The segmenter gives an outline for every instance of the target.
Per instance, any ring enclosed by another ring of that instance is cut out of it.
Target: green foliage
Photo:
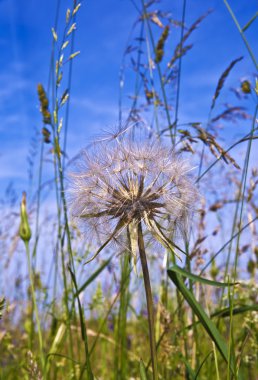
[[[139,365],[140,375],[140,379],[143,380],[147,380],[147,376],[146,372],[145,367],[142,360],[141,359]]]
[[[219,332],[215,324],[211,320],[205,312],[200,304],[196,300],[191,291],[189,291],[182,280],[181,276],[179,276],[173,269],[175,268],[172,268],[167,271],[169,276],[190,306],[192,310],[197,316],[200,322],[214,343],[224,359],[227,363],[229,357],[226,343],[225,341]],[[233,363],[230,363],[230,367],[232,372],[235,377],[236,375]]]

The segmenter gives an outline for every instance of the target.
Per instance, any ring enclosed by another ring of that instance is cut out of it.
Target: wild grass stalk
[[[240,230],[242,222],[244,206],[246,188],[247,182],[247,177],[249,166],[250,156],[257,117],[258,109],[257,100],[250,132],[250,139],[248,140],[245,159],[239,191],[238,202],[237,202],[235,214],[232,231],[232,236],[235,230],[237,223],[238,225],[238,231]],[[235,365],[236,366],[235,354],[236,346],[235,348],[234,329],[233,311],[234,305],[235,291],[233,287],[232,296],[229,288],[229,292],[230,315],[229,346],[229,351],[233,356]],[[228,2],[224,0],[224,2],[244,42],[251,59],[256,69],[258,68],[258,64],[252,49],[247,40],[244,31],[241,27],[233,11]],[[240,234],[238,234],[236,244],[236,248],[234,261],[233,276],[233,281],[235,282],[237,278],[238,259],[239,255],[240,247]],[[226,270],[228,269],[231,249],[231,244],[230,246],[226,264]],[[230,377],[230,371],[228,368],[227,376],[228,380]],[[239,372],[235,366],[235,371],[237,374]],[[225,276],[228,274],[225,272]],[[238,210],[239,212],[239,218],[238,215]]]
[[[20,237],[23,241],[25,245],[27,259],[28,269],[30,282],[32,301],[33,299],[33,308],[35,311],[36,324],[37,328],[39,347],[41,363],[41,368],[45,379],[45,357],[43,349],[43,343],[41,326],[36,298],[36,294],[34,284],[34,278],[33,271],[31,263],[31,257],[29,245],[29,242],[31,238],[31,230],[29,225],[26,204],[26,195],[24,192],[21,204],[20,218],[21,218],[19,231]]]
[[[160,64],[159,62],[156,62],[158,73],[159,82],[163,98],[165,111],[166,116],[170,135],[171,137],[171,141],[174,148],[175,143],[174,138],[172,131],[173,126],[171,120],[168,103],[167,96],[161,71]],[[155,45],[154,38],[148,15],[146,8],[146,3],[145,5],[144,0],[141,0],[142,7],[143,11],[143,19],[145,20],[146,26],[147,31],[150,39],[150,43],[153,50],[154,52],[155,50]]]
[[[183,41],[185,29],[186,8],[187,3],[186,0],[183,1],[182,10],[181,26],[180,31],[181,35],[180,36],[179,49],[178,53],[179,55],[178,62],[177,83],[176,90],[175,111],[173,126],[174,126],[174,132],[173,141],[176,141],[177,133],[178,116],[179,112],[180,95],[181,83],[182,62],[183,50]]]
[[[63,74],[62,67],[63,69],[64,52],[63,52],[69,41],[69,35],[71,38],[71,50],[74,46],[74,41],[75,17],[80,5],[75,0],[72,10],[67,9],[66,18],[66,23],[60,43],[60,47],[57,51],[57,59],[55,63],[55,50],[58,36],[54,27],[52,30],[53,34],[52,73],[52,116],[48,109],[48,104],[47,99],[44,104],[41,100],[41,105],[44,121],[51,125],[54,143],[54,162],[55,182],[57,210],[57,221],[58,219],[56,254],[57,256],[60,248],[61,260],[64,288],[64,301],[66,313],[66,321],[68,329],[69,343],[69,350],[71,359],[74,359],[74,339],[71,330],[71,320],[74,310],[70,309],[69,300],[69,294],[71,289],[68,285],[66,266],[65,247],[65,241],[67,241],[68,261],[71,268],[71,273],[73,273],[73,282],[76,282],[75,274],[75,270],[71,242],[70,230],[67,212],[67,205],[65,196],[64,177],[63,173],[65,161],[61,159],[60,136],[62,128],[62,118],[59,117],[61,107],[66,103],[66,115],[64,141],[64,150],[66,147],[67,131],[69,111],[68,90],[66,90],[59,99],[59,88],[62,81]],[[72,65],[72,60],[78,54],[70,51],[70,55],[68,59],[69,63],[68,83],[69,89],[71,85]],[[82,336],[87,354],[87,335],[85,339],[85,322],[81,327],[83,332]],[[92,378],[92,375],[87,355],[86,365],[89,378]],[[81,324],[83,323],[82,308],[79,302],[80,320]],[[73,370],[75,376],[74,360],[70,360]],[[61,218],[64,218],[64,228],[63,223]],[[57,268],[55,273],[57,274]]]
[[[216,380],[220,380],[220,376],[219,369],[218,360],[216,348],[214,343],[212,343],[213,351],[215,365],[216,375]],[[229,369],[228,370],[229,372]]]
[[[43,374],[43,378],[45,379],[45,356],[43,348],[43,340],[42,335],[41,326],[38,308],[36,298],[36,294],[34,285],[34,281],[32,268],[31,264],[30,253],[29,245],[28,241],[25,241],[25,245],[27,258],[29,275],[30,280],[31,292],[35,314],[37,330],[38,335],[39,349],[40,354],[41,366]]]
[[[81,334],[82,340],[84,344],[85,356],[86,369],[87,377],[88,380],[94,380],[94,377],[92,372],[89,354],[88,341],[87,332],[84,313],[78,293],[78,287],[75,274],[74,273],[71,268],[70,266],[69,269],[75,289],[77,296],[78,305],[79,309],[79,313],[81,330]],[[85,368],[82,368],[81,371],[80,378],[82,378]]]
[[[245,35],[245,33],[246,27],[244,31],[243,29],[240,25],[236,16],[229,4],[227,0],[223,0],[236,26],[243,41],[252,60],[257,71],[258,67],[258,64],[256,60],[255,55],[250,45],[249,44]],[[251,25],[250,23],[249,26]]]

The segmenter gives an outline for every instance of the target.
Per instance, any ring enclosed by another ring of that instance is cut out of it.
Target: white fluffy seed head
[[[187,161],[183,159],[170,149],[162,145],[159,141],[149,140],[136,142],[122,134],[118,140],[99,142],[90,152],[86,151],[82,152],[76,164],[77,170],[71,174],[70,206],[72,215],[81,229],[90,237],[91,241],[97,240],[100,244],[104,244],[108,239],[118,239],[128,227],[129,231],[140,222],[142,222],[144,233],[152,235],[167,248],[169,240],[179,227],[185,229],[190,215],[194,209],[199,195],[190,176],[191,167]]]

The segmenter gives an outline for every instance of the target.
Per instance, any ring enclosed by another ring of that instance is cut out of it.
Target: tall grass
[[[66,12],[64,24],[60,23],[60,2],[57,2],[56,18],[52,33],[53,38],[48,85],[37,85],[42,124],[39,141],[36,197],[28,193],[28,206],[23,195],[20,214],[21,222],[17,222],[18,207],[12,189],[8,189],[2,207],[2,249],[9,254],[4,263],[6,272],[14,266],[18,247],[27,258],[29,282],[25,287],[26,298],[17,277],[17,296],[11,300],[11,294],[0,294],[0,347],[1,358],[0,379],[112,379],[117,380],[142,379],[191,379],[255,379],[255,358],[257,351],[257,272],[258,252],[256,227],[258,215],[256,188],[258,183],[258,172],[251,159],[257,137],[257,105],[258,85],[254,78],[240,81],[234,90],[237,104],[219,107],[218,102],[223,93],[227,91],[227,80],[233,70],[237,71],[242,57],[230,57],[218,79],[205,124],[192,119],[184,124],[180,123],[181,96],[184,59],[187,54],[194,54],[194,47],[191,41],[192,34],[210,19],[211,10],[199,17],[190,27],[186,24],[188,4],[183,0],[180,20],[173,19],[160,2],[132,1],[137,16],[120,67],[119,121],[117,130],[101,141],[120,141],[122,135],[129,131],[131,138],[142,142],[155,141],[176,151],[182,159],[193,162],[196,167],[194,181],[201,195],[194,217],[166,237],[163,228],[157,224],[153,229],[163,246],[149,242],[143,232],[141,220],[134,229],[128,222],[124,246],[109,244],[126,223],[122,218],[110,238],[100,245],[97,241],[87,241],[69,213],[67,173],[73,164],[66,155],[73,60],[80,59],[78,51],[74,51],[74,40],[81,29],[77,23],[81,4],[74,1]],[[257,61],[245,32],[254,25],[255,15],[242,28],[229,2],[224,0],[225,7],[246,47],[247,54],[257,70]],[[224,142],[222,129],[230,123],[244,122],[249,128],[228,145]],[[50,145],[53,180],[44,182],[46,147]],[[51,190],[55,208],[50,216],[46,215],[45,191]],[[133,91],[129,108],[123,79],[127,74]],[[43,250],[48,252],[48,274],[40,264]],[[235,147],[241,147],[244,156],[235,155]],[[250,115],[242,105],[242,101],[249,102]],[[26,244],[19,247],[20,239]]]

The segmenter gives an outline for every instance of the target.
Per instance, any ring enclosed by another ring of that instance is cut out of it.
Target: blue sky
[[[51,28],[54,24],[56,8],[56,0],[0,0],[0,68],[0,131],[1,137],[0,172],[1,198],[10,180],[14,183],[18,193],[28,188],[27,157],[32,136],[41,128],[41,118],[39,111],[36,87],[39,82],[47,85],[52,37]],[[128,0],[90,0],[83,2],[78,14],[75,42],[75,50],[80,50],[80,55],[74,60],[71,99],[71,108],[69,130],[68,154],[72,156],[88,143],[90,137],[104,129],[112,128],[118,124],[118,100],[119,84],[118,75],[123,53],[128,40],[129,32],[137,16],[137,12],[132,2]],[[242,55],[245,57],[231,74],[225,88],[236,85],[239,78],[251,76],[254,71],[254,67],[248,56],[238,32],[222,0],[188,0],[186,11],[186,22],[188,26],[211,7],[214,11],[193,34],[190,42],[194,44],[194,48],[183,60],[181,103],[179,121],[202,121],[206,119],[212,97],[219,77],[232,60]],[[257,12],[257,4],[255,0],[244,1],[236,0],[231,4],[242,26]],[[181,16],[182,0],[166,1],[162,4],[178,20]],[[256,55],[258,50],[257,32],[258,18],[248,31],[247,36]],[[66,8],[71,7],[72,1],[61,0],[60,17],[60,27],[62,27]],[[125,79],[125,102],[132,89],[132,74],[128,73]],[[230,94],[225,90],[219,102],[231,102]],[[179,35],[175,30],[175,38],[178,42]],[[136,4],[140,5],[140,0],[135,0]],[[228,136],[236,132],[230,130]]]
[[[0,134],[1,138],[0,161],[0,201],[9,183],[13,183],[19,202],[23,189],[29,192],[28,169],[27,158],[33,136],[42,128],[36,86],[40,82],[47,86],[52,39],[51,28],[54,26],[57,0],[0,0]],[[71,98],[71,109],[69,121],[68,154],[70,158],[89,143],[90,138],[104,130],[117,127],[118,119],[119,71],[131,28],[137,17],[137,12],[131,0],[84,0],[78,13],[75,40],[75,51],[80,50],[80,55],[74,59]],[[210,8],[214,10],[191,36],[189,42],[194,44],[194,48],[183,59],[181,97],[179,112],[179,122],[196,121],[205,122],[219,77],[232,60],[243,55],[244,59],[233,69],[218,100],[216,112],[221,108],[223,103],[232,101],[232,94],[229,90],[231,86],[238,86],[240,78],[250,78],[254,72],[254,67],[236,28],[222,0],[188,0],[186,10],[186,25],[190,25]],[[230,0],[241,25],[245,25],[257,10],[257,0]],[[224,135],[226,147],[238,135],[243,135],[250,124],[249,122],[229,126]],[[163,0],[162,7],[170,11],[175,19],[181,19],[182,0]],[[128,105],[128,95],[132,94],[135,79],[133,74],[128,68],[125,73],[124,104]],[[258,51],[257,28],[257,18],[246,34],[256,56]],[[72,6],[72,0],[60,0],[60,16],[58,32],[64,25],[66,7]],[[46,163],[44,169],[45,178],[52,178],[52,165]],[[171,33],[174,38],[173,50],[179,39],[179,30],[172,29]],[[53,211],[51,199],[44,209],[44,215]],[[35,159],[34,185],[37,178],[38,155]],[[18,255],[17,268],[24,265],[23,256]],[[48,235],[49,247],[53,245],[51,231]],[[49,261],[43,249],[42,261]],[[253,111],[252,101],[245,104]],[[133,0],[138,6],[141,0]],[[19,212],[18,201],[15,210]],[[51,147],[46,145],[46,153]],[[124,116],[126,119],[126,106]]]

